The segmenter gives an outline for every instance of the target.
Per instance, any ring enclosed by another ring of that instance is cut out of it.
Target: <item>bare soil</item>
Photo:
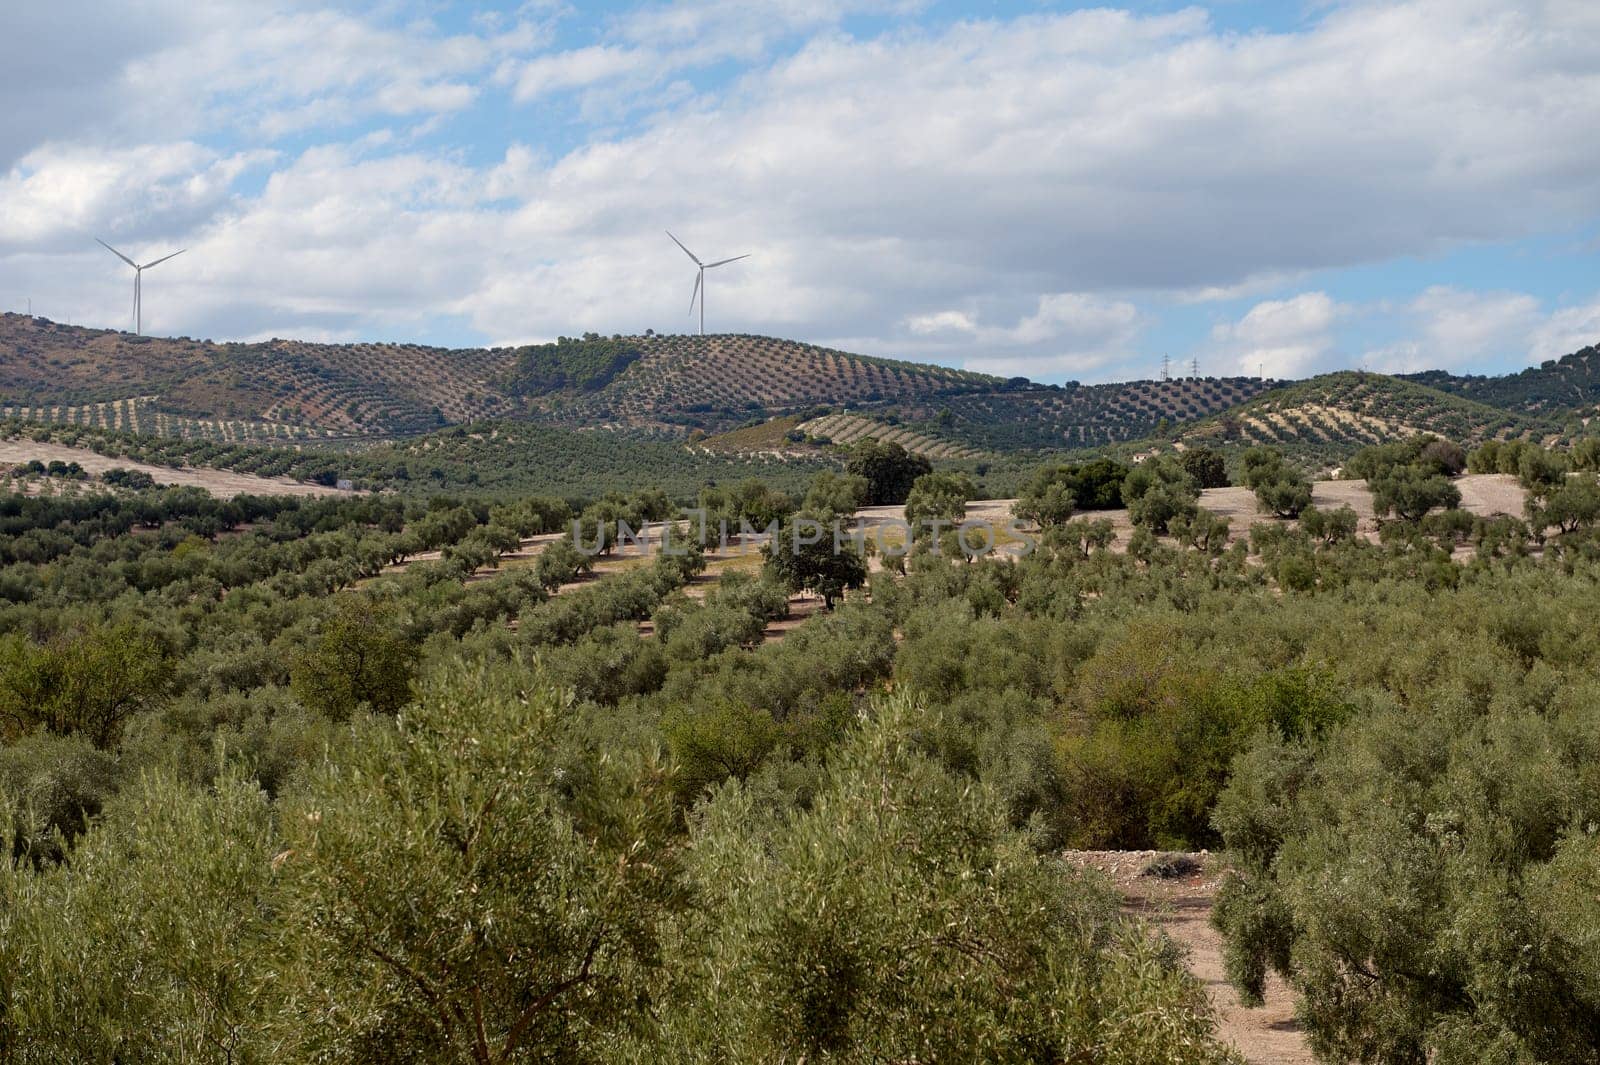
[[[1233,1046],[1246,1061],[1263,1065],[1314,1065],[1315,1061],[1295,1016],[1293,993],[1276,975],[1269,977],[1263,1007],[1245,1008],[1224,975],[1221,936],[1210,926],[1209,917],[1224,870],[1219,858],[1202,851],[1188,856],[1198,862],[1198,873],[1172,879],[1140,875],[1159,851],[1075,851],[1064,854],[1066,861],[1101,870],[1124,897],[1123,912],[1146,921],[1187,949],[1189,969],[1204,986],[1216,1012],[1219,1037]]]
[[[172,468],[105,456],[90,450],[54,443],[40,443],[29,440],[0,440],[0,465],[12,466],[26,463],[30,460],[76,462],[90,474],[101,474],[113,468],[136,470],[149,474],[158,484],[199,487],[219,497],[230,497],[238,494],[320,496],[353,495],[357,493],[296,481],[286,477],[267,477],[210,468]]]

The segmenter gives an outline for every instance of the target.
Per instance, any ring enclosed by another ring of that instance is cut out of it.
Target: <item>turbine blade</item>
[[[149,268],[169,260],[184,253],[187,249],[182,249],[152,262],[145,264],[143,268]]]
[[[130,266],[137,269],[138,265],[131,259],[99,238],[95,238],[97,242],[117,256]]]
[[[689,313],[693,313],[695,306],[696,300],[700,295],[703,278],[703,270],[697,273],[689,307]]]
[[[741,260],[751,256],[746,254],[722,260],[707,264],[705,264],[705,268],[707,269]]]
[[[703,265],[699,259],[680,241],[669,231],[666,231],[667,235],[672,239],[674,243],[678,245],[691,260],[695,262],[697,266]]]

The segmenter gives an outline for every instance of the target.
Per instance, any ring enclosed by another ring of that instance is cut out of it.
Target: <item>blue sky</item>
[[[850,0],[613,4],[214,0],[63,1],[23,7],[11,20],[12,59],[0,74],[0,306],[84,324],[127,328],[130,277],[92,238],[101,236],[140,259],[191,249],[146,278],[146,324],[154,332],[223,338],[403,339],[454,345],[518,343],[583,332],[688,331],[692,266],[662,233],[669,227],[704,257],[752,256],[709,275],[708,329],[768,334],[1051,381],[1150,377],[1165,356],[1203,372],[1295,376],[1344,367],[1505,372],[1600,340],[1600,6],[1576,0],[1359,0],[1355,2],[1074,5]]]

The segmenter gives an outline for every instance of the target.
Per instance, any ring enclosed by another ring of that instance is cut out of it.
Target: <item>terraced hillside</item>
[[[297,439],[325,435],[400,434],[426,431],[447,423],[509,413],[515,403],[491,383],[515,361],[512,349],[446,349],[404,344],[318,344],[280,339],[256,344],[217,343],[189,338],[155,338],[62,325],[20,315],[0,314],[0,405],[41,414],[35,420],[71,421],[63,412],[76,409],[93,421],[121,416],[129,427],[167,430],[155,424],[157,415],[173,416],[172,429],[226,439]]]
[[[1513,411],[1561,418],[1566,411],[1585,418],[1600,409],[1600,347],[1590,346],[1574,353],[1513,374],[1500,376],[1457,376],[1444,371],[1428,371],[1404,376],[1411,381],[1495,407]]]
[[[902,402],[923,403],[957,395],[995,390],[1004,384],[999,378],[950,368],[862,356],[794,341],[758,336],[726,334],[702,336],[655,336],[629,339],[638,343],[640,357],[601,390],[575,401],[542,405],[557,420],[590,424],[667,425],[720,429],[748,419],[755,413],[786,414],[821,405],[869,405]]]
[[[1184,443],[1249,446],[1268,443],[1305,456],[1337,461],[1356,448],[1423,433],[1433,433],[1465,443],[1491,438],[1525,437],[1550,440],[1561,436],[1560,425],[1545,418],[1509,412],[1392,376],[1343,371],[1274,389],[1239,407],[1205,420],[1181,434]]]
[[[831,414],[804,422],[798,428],[811,437],[825,438],[835,443],[848,444],[869,438],[899,444],[908,451],[935,459],[955,459],[978,458],[984,453],[979,450],[901,425],[891,424],[864,416],[845,414]]]
[[[952,397],[939,403],[902,407],[902,412],[924,432],[977,450],[1000,451],[1028,449],[1092,449],[1134,441],[1157,433],[1165,422],[1169,427],[1201,419],[1244,402],[1273,385],[1255,378],[1193,378],[1094,385],[1036,386],[1024,389],[1007,389]]]
[[[455,349],[389,343],[323,344],[286,340],[247,344],[178,338],[153,338],[66,326],[21,315],[0,315],[0,404],[37,420],[132,426],[135,419],[154,429],[157,414],[174,418],[172,429],[231,440],[301,439],[322,436],[403,436],[475,420],[516,414],[576,427],[619,426],[727,429],[757,414],[802,412],[818,405],[920,402],[1002,386],[998,378],[948,368],[866,357],[798,342],[742,335],[587,338],[519,348]]]

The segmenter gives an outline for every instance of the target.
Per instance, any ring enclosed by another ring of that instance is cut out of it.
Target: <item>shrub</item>
[[[1247,999],[1259,1000],[1264,974],[1275,969],[1292,981],[1313,1046],[1330,1060],[1591,1062],[1600,1051],[1599,939],[1600,853],[1594,834],[1600,815],[1600,781],[1595,774],[1600,705],[1585,695],[1564,699],[1546,714],[1497,702],[1464,705],[1438,692],[1427,703],[1357,719],[1321,746],[1264,738],[1239,764],[1214,816],[1234,868],[1214,918],[1227,937],[1229,972]]]
[[[1223,458],[1221,454],[1210,448],[1204,447],[1187,448],[1181,455],[1180,461],[1183,468],[1194,480],[1200,490],[1227,487],[1229,483]]]
[[[982,1060],[1015,1063],[1081,1056],[1104,1063],[1226,1061],[1210,1034],[1203,993],[1156,942],[1118,920],[1111,897],[1085,876],[1034,854],[1008,826],[992,798],[918,756],[907,738],[917,714],[907,701],[895,700],[832,760],[810,809],[770,816],[750,787],[726,787],[697,819],[687,860],[700,904],[681,936],[701,946],[683,1007],[668,1014],[676,1045],[698,1049],[696,1060]]]
[[[1165,534],[1172,519],[1179,517],[1191,517],[1195,514],[1199,492],[1193,480],[1171,456],[1160,456],[1145,461],[1130,471],[1123,485],[1122,494],[1128,506],[1130,518],[1134,523],[1157,535]]]
[[[1394,466],[1368,483],[1373,495],[1374,511],[1381,516],[1392,514],[1405,521],[1419,521],[1435,508],[1456,508],[1460,502],[1460,491],[1443,475],[1427,472],[1423,467],[1407,466]]]

